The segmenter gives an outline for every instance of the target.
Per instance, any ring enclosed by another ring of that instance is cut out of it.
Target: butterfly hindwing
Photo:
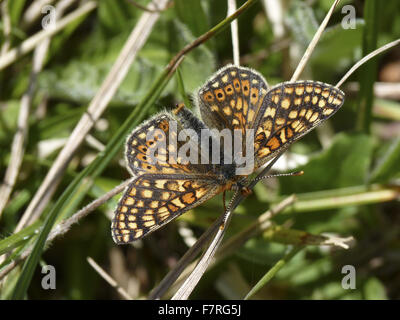
[[[210,176],[183,175],[143,174],[134,180],[125,191],[117,206],[111,228],[114,241],[121,244],[128,243],[141,238],[177,217],[188,210],[195,207],[220,192],[218,184],[214,177]]]

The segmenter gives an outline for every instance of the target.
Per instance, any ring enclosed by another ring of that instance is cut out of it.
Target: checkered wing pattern
[[[172,113],[161,113],[143,124],[131,134],[127,141],[126,148],[126,158],[129,169],[136,178],[126,189],[116,209],[111,228],[114,241],[120,244],[128,243],[141,238],[190,209],[195,207],[223,190],[224,181],[215,167],[209,164],[195,164],[182,160],[177,151],[190,141],[180,141],[176,139],[182,131],[193,127],[198,131],[203,125],[191,112],[181,105]]]
[[[268,89],[266,82],[262,76],[256,72],[247,68],[234,66],[230,65],[222,69],[207,82],[198,92],[198,103],[203,121],[211,128],[216,128],[220,130],[227,128],[232,130],[240,128],[244,134],[246,128],[252,128]]]
[[[261,110],[255,123],[255,169],[262,165],[286,148],[293,142],[307,133],[334,114],[342,105],[344,101],[344,93],[340,90],[328,84],[314,81],[298,81],[296,82],[286,82],[273,87],[268,93],[265,99]]]
[[[114,241],[119,244],[123,244],[131,242],[141,238],[177,217],[188,210],[199,205],[219,192],[219,186],[216,184],[215,177],[191,174],[192,175],[182,175],[148,174],[144,174],[135,179],[131,185],[126,189],[123,196],[120,200],[115,213],[111,228]]]
[[[287,149],[289,145],[307,133],[334,114],[344,103],[344,93],[331,85],[314,81],[285,82],[269,89],[266,82],[261,75],[251,69],[229,65],[217,72],[198,92],[197,100],[203,122],[197,118],[181,104],[171,113],[161,113],[139,126],[128,138],[125,151],[128,168],[135,178],[125,191],[116,208],[111,228],[114,241],[120,244],[125,244],[141,238],[190,209],[237,184],[240,177],[236,175],[237,163],[229,164],[220,163],[210,164],[211,156],[220,151],[221,160],[226,148],[222,148],[218,151],[201,148],[201,134],[202,130],[218,129],[241,130],[243,135],[249,132],[254,135],[254,150],[255,170],[280,153]],[[177,150],[194,150],[197,158],[189,161]],[[219,138],[212,134],[209,141]],[[186,138],[180,139],[182,132]]]

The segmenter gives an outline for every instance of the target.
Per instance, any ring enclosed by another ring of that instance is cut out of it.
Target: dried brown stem
[[[0,52],[0,56],[1,56],[6,52],[8,51],[11,43],[10,34],[11,36],[11,21],[8,9],[9,0],[4,0],[0,5],[1,14],[3,27],[4,41],[1,47]]]
[[[11,149],[11,155],[9,165],[7,168],[3,183],[0,187],[0,218],[11,194],[13,188],[16,182],[24,154],[25,144],[26,138],[28,134],[28,117],[36,87],[36,81],[37,75],[41,72],[48,50],[50,43],[50,38],[45,38],[36,48],[34,52],[32,70],[30,76],[28,88],[22,97],[18,121],[18,129],[14,137]],[[63,0],[57,5],[56,12],[56,17],[57,19],[61,17],[64,11],[74,0]]]
[[[297,80],[304,69],[322,34],[325,29],[330,18],[334,10],[340,1],[341,0],[335,0],[320,26],[314,36],[312,40],[308,46],[293,75],[290,81],[295,81]]]
[[[123,81],[138,53],[146,41],[156,21],[158,20],[159,14],[144,12],[126,42],[117,59],[96,95],[90,103],[86,113],[82,117],[70,136],[66,144],[59,154],[23,215],[17,227],[16,231],[20,230],[25,226],[36,220],[40,215],[43,210],[38,210],[39,204],[43,209],[52,196],[51,188],[58,184],[59,180],[76,151],[92,128],[95,123],[106,109],[110,101],[115,94],[119,86]],[[153,0],[157,7],[164,8],[168,0]],[[153,8],[153,3],[150,3],[148,7]],[[43,196],[47,196],[45,200]]]
[[[84,4],[73,12],[69,14],[65,17],[57,22],[55,28],[50,28],[41,31],[37,33],[21,43],[18,47],[11,49],[5,53],[0,57],[0,71],[6,67],[14,62],[20,57],[26,54],[31,51],[40,43],[45,39],[54,35],[62,30],[72,22],[86,14],[95,9],[97,5],[97,3],[93,1],[89,1]]]
[[[100,276],[115,289],[117,290],[117,291],[124,299],[129,300],[133,300],[133,297],[130,296],[122,286],[118,284],[118,282],[114,279],[103,269],[90,257],[87,257],[87,261]]]

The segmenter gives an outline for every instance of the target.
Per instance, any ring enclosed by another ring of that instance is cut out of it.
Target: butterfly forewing
[[[195,136],[201,128],[207,127],[188,110],[180,107],[173,113],[162,113],[150,119],[133,132],[127,141],[126,150],[126,160],[132,174],[137,177],[126,189],[115,211],[111,229],[114,241],[121,244],[128,243],[141,238],[190,209],[195,207],[223,190],[224,180],[216,166],[209,163],[192,163],[181,158],[179,151],[185,144],[189,144],[201,152],[201,148],[197,144],[201,141],[197,139],[185,139],[181,141],[177,139],[184,130],[193,129]]]
[[[198,146],[199,138],[195,141],[189,139],[189,134],[186,140],[182,141],[178,139],[181,132],[186,129],[182,125],[182,121],[186,125],[192,125],[192,123],[187,124],[188,118],[195,117],[187,110],[183,115],[176,116],[170,113],[164,112],[152,118],[143,124],[131,134],[126,143],[126,148],[125,152],[127,165],[133,175],[139,175],[147,173],[181,174],[184,173],[206,173],[213,170],[209,164],[202,164],[200,160],[202,154],[198,154],[196,161],[183,161],[178,152],[184,144],[193,145],[194,150],[202,151]],[[180,119],[185,115],[186,119]],[[198,119],[193,121],[199,121]]]
[[[317,125],[331,116],[341,107],[344,101],[344,93],[340,90],[330,85],[324,83],[313,81],[298,81],[296,82],[286,82],[272,88],[268,93],[264,101],[262,109],[255,123],[255,150],[256,168],[262,165],[273,157],[279,152],[286,149],[290,144],[304,135],[317,126]]]
[[[265,96],[266,96],[268,89],[267,83],[261,75],[250,69],[242,67],[229,66],[222,69],[205,84],[198,92],[198,99],[200,111],[203,121],[211,128],[216,128],[220,130],[227,128],[232,130],[239,129],[243,131],[252,127]]]

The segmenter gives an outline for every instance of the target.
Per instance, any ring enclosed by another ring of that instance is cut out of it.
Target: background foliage
[[[298,204],[275,217],[273,229],[251,239],[208,271],[191,298],[241,299],[272,266],[295,244],[301,243],[300,230],[314,235],[328,233],[343,237],[354,236],[349,250],[333,247],[308,245],[289,261],[253,298],[260,299],[398,299],[400,295],[399,189],[400,177],[400,93],[395,91],[390,95],[377,91],[371,99],[367,97],[375,81],[382,83],[400,83],[400,50],[398,46],[358,70],[343,87],[347,97],[344,106],[331,120],[293,145],[278,167],[285,170],[304,170],[305,175],[266,180],[259,183],[254,193],[239,206],[228,230],[228,238],[244,229],[271,206],[292,193],[298,195]],[[91,162],[100,151],[86,141],[73,157],[58,189],[37,225],[17,240],[10,238],[20,218],[63,145],[106,76],[132,29],[143,12],[128,1],[100,0],[96,10],[75,22],[53,37],[43,71],[38,75],[37,86],[29,119],[29,133],[22,165],[14,190],[0,220],[0,254],[15,248],[14,257],[37,238],[35,228],[39,227],[73,179]],[[118,195],[95,211],[46,249],[39,263],[55,265],[57,272],[57,290],[42,290],[40,268],[36,268],[26,296],[31,299],[114,299],[120,296],[86,262],[90,256],[109,273],[135,298],[146,296],[185,252],[193,237],[198,237],[223,211],[221,196],[214,198],[143,240],[130,246],[117,247],[110,237],[110,218],[118,200]],[[145,97],[149,89],[172,57],[186,45],[226,17],[226,1],[174,0],[167,10],[163,12],[121,86],[91,134],[101,145],[106,145],[135,108]],[[284,9],[281,24],[284,32],[279,38],[261,0],[239,17],[239,31],[241,64],[260,71],[271,84],[289,80],[300,58],[332,3],[328,0],[303,1],[281,0]],[[301,77],[335,84],[348,69],[364,55],[377,47],[400,37],[400,3],[396,0],[376,1],[342,1],[335,11],[324,34]],[[26,90],[33,57],[28,53],[0,72],[0,170],[2,178],[9,163],[12,140],[16,129],[21,97]],[[179,68],[186,94],[190,95],[219,68],[232,61],[231,33],[229,28],[188,54]],[[63,203],[63,210],[70,214],[128,178],[121,149],[94,183],[83,199]],[[8,3],[12,26],[12,48],[40,30],[40,19],[29,25],[24,24],[23,16],[31,1],[13,0]],[[178,77],[174,76],[151,107],[142,115],[144,119],[165,108],[169,109],[182,100]],[[356,290],[344,290],[341,285],[343,265],[354,265],[357,271]],[[0,288],[3,299],[11,296],[22,269],[18,266],[3,281]],[[354,5],[357,18],[355,29],[342,29],[342,4]],[[395,196],[383,198],[381,190],[395,191]],[[368,103],[372,108],[372,116],[368,118]],[[5,43],[4,35],[0,32],[0,44]],[[0,267],[4,268],[10,260],[6,260]]]

